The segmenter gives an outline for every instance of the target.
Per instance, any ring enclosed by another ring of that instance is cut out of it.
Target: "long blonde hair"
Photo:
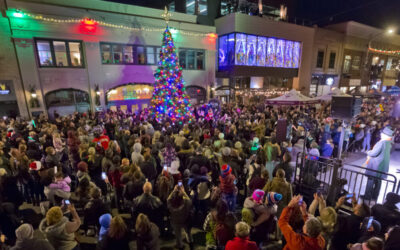
[[[150,229],[150,222],[148,218],[145,214],[141,213],[140,213],[137,218],[135,226],[135,229],[138,234],[143,234],[147,233]]]
[[[127,231],[127,227],[125,223],[122,218],[118,215],[114,217],[113,217],[111,221],[109,229],[108,234],[111,238],[118,239],[116,240],[123,238]]]

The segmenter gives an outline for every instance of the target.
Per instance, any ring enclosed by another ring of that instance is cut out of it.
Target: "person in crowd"
[[[395,250],[400,248],[400,226],[398,225],[395,226],[390,228],[389,228],[386,234],[385,235],[385,239],[384,250]]]
[[[135,198],[133,204],[133,211],[136,216],[133,217],[136,218],[139,213],[143,213],[143,214],[147,215],[150,220],[158,225],[160,225],[161,221],[159,208],[160,209],[162,205],[162,204],[161,200],[157,197],[152,194],[152,186],[150,182],[146,182],[143,186],[143,194]]]
[[[282,169],[278,169],[276,173],[276,176],[271,180],[273,181],[269,181],[263,189],[266,192],[275,192],[282,195],[282,199],[280,201],[278,205],[278,209],[277,214],[279,217],[281,213],[283,209],[283,208],[287,206],[292,198],[292,188],[290,184],[286,181],[285,176],[285,171]]]
[[[47,250],[53,250],[55,249],[47,240],[43,239],[34,238],[34,230],[32,226],[32,225],[25,223],[18,227],[15,232],[17,240],[14,246],[9,249],[12,250],[36,250],[40,249]]]
[[[96,249],[99,250],[110,250],[114,249],[125,250],[130,250],[129,243],[133,238],[127,227],[125,223],[121,217],[117,215],[111,219],[110,226],[107,233],[105,234],[100,242],[98,242]]]
[[[98,233],[99,237],[98,239],[100,242],[103,238],[108,232],[110,225],[112,217],[111,214],[107,213],[108,214],[104,214],[99,217],[99,222],[100,226],[99,235]]]
[[[136,245],[138,250],[158,250],[160,249],[159,242],[159,238],[160,234],[159,229],[154,223],[150,222],[147,216],[141,213],[142,214],[139,214],[136,221],[135,230],[137,234]]]
[[[238,222],[235,226],[235,235],[236,237],[232,240],[228,241],[228,242],[225,247],[226,250],[258,250],[257,244],[254,242],[249,240],[250,230],[250,226],[244,222]]]
[[[370,217],[366,217],[363,221],[360,227],[361,229],[361,236],[358,240],[359,244],[360,243],[364,242],[371,238],[375,237],[379,237],[382,235],[381,232],[381,226],[380,222],[376,220],[371,216]]]
[[[80,218],[76,211],[74,206],[71,204],[67,206],[68,211],[70,212],[72,217],[72,222],[66,217],[63,216],[63,212],[61,207],[55,206],[51,208],[47,211],[45,219],[42,220],[39,226],[39,230],[44,234],[46,238],[51,244],[55,249],[68,250],[79,249],[78,241],[77,243],[74,233],[78,230],[81,224]]]
[[[84,210],[84,222],[83,226],[85,230],[86,229],[90,226],[98,226],[98,218],[102,215],[108,212],[109,212],[109,210],[107,206],[103,201],[101,197],[101,191],[98,187],[94,187],[90,189],[90,198],[89,202],[85,205]],[[94,231],[89,229],[87,233],[88,236],[92,236],[95,234]]]
[[[384,243],[382,239],[377,237],[373,237],[361,243],[357,243],[353,245],[348,249],[352,250],[383,250],[384,248]]]
[[[294,249],[303,250],[309,250],[313,249],[320,250],[324,249],[325,245],[325,239],[321,236],[322,226],[319,220],[313,217],[303,216],[304,221],[304,225],[302,229],[302,234],[296,233],[290,225],[289,222],[290,217],[294,209],[299,206],[304,207],[305,203],[300,195],[293,197],[286,208],[284,208],[278,222],[279,227],[287,243],[284,247],[285,250]]]
[[[400,225],[400,212],[397,207],[396,204],[400,203],[400,195],[397,194],[392,192],[389,192],[386,196],[386,201],[382,204],[376,204],[372,207],[371,211],[371,215],[375,218],[381,223],[382,228],[382,232],[386,232],[388,228],[396,225]]]
[[[229,207],[229,210],[233,212],[235,210],[236,202],[237,191],[236,182],[237,184],[236,178],[232,173],[232,168],[228,165],[226,164],[221,166],[221,174],[219,178],[220,180],[220,186],[219,186],[221,193],[223,199],[225,199]]]
[[[179,249],[183,249],[182,236],[182,228],[186,232],[187,240],[190,244],[190,248],[193,249],[193,241],[191,232],[191,228],[190,221],[194,218],[190,218],[190,214],[192,207],[192,203],[190,199],[184,190],[183,186],[178,184],[175,187],[173,191],[168,198],[167,203],[168,205],[168,209],[170,213],[170,219],[171,225],[174,231],[176,239],[176,247]]]
[[[133,151],[131,157],[132,163],[136,165],[140,166],[144,160],[144,158],[142,154],[141,155],[142,148],[142,144],[141,144],[138,142],[136,142],[133,147]]]
[[[363,203],[359,204],[357,203],[354,194],[352,198],[353,212],[349,215],[339,215],[337,218],[337,227],[331,241],[332,242],[331,249],[337,250],[346,248],[348,244],[352,244],[356,243],[361,236],[361,230],[360,226],[364,219],[365,218],[370,216],[370,210],[369,206]],[[338,210],[344,203],[347,197],[342,196],[337,202],[335,209]]]

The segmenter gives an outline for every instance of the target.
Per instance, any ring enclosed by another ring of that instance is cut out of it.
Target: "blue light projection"
[[[298,69],[301,58],[301,42],[287,40],[283,39],[250,35],[242,33],[231,33],[219,37],[218,49],[219,67],[224,67],[232,65],[258,66],[265,67],[297,68]]]

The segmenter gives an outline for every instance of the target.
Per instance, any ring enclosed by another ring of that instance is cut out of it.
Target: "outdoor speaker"
[[[357,116],[361,111],[362,102],[362,98],[361,97],[351,96],[332,96],[331,109],[331,116],[335,119],[350,120]]]
[[[286,141],[287,133],[287,123],[286,119],[280,119],[277,121],[276,134],[276,139],[278,143],[280,143],[284,141]]]

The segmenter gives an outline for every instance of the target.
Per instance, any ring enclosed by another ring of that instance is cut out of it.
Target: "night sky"
[[[263,0],[265,4],[275,5],[279,6],[280,2],[288,5],[288,13],[291,20],[295,15],[297,19],[306,19],[308,24],[312,23],[321,26],[352,20],[380,28],[397,27],[400,32],[400,0]],[[151,7],[159,8],[163,8],[166,2],[171,2],[174,0],[107,0],[109,1],[120,2],[130,4],[134,4]]]

